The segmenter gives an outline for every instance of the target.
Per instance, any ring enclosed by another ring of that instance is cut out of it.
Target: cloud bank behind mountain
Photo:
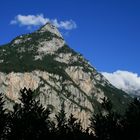
[[[109,80],[109,82],[118,88],[121,89],[134,96],[140,96],[140,76],[136,73],[131,72],[127,71],[118,70],[112,73],[104,72],[101,73]]]

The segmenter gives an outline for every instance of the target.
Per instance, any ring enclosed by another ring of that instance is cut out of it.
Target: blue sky
[[[72,48],[84,55],[84,57],[90,61],[92,65],[96,67],[98,71],[113,72],[119,70],[124,70],[137,73],[140,75],[140,19],[140,0],[77,0],[1,0],[0,5],[0,43],[1,45],[8,42],[18,35],[30,32],[36,28],[31,28],[30,30],[25,26],[20,26],[17,24],[13,25],[9,23],[18,15],[32,15],[43,14],[45,18],[53,19],[57,19],[59,21],[73,20],[76,24],[77,28],[70,30],[61,30],[65,39]]]

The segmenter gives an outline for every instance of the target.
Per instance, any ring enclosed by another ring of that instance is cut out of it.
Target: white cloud
[[[33,15],[20,15],[20,14],[16,16],[15,17],[10,23],[11,24],[17,24],[21,26],[27,26],[29,28],[33,27],[38,26],[44,25],[45,23],[50,22],[58,28],[64,29],[67,30],[71,30],[77,28],[77,26],[75,22],[73,20],[59,21],[56,19],[52,19],[44,17],[44,15],[43,14]]]
[[[123,90],[131,94],[135,94],[139,95],[138,94],[140,95],[140,76],[139,78],[138,74],[131,72],[118,70],[118,71],[112,73],[102,72],[102,73],[110,82],[111,83],[118,88]]]
[[[51,20],[51,21],[56,27],[64,29],[69,30],[77,28],[77,27],[76,23],[72,20],[66,21],[62,21],[58,22],[57,19],[53,19],[55,20]]]
[[[42,25],[49,21],[49,19],[45,18],[44,17],[41,13],[40,15],[26,15],[28,16],[22,15],[18,15],[14,18],[15,19],[10,22],[12,24],[17,24],[21,25],[25,26],[23,25],[28,26],[33,26]]]

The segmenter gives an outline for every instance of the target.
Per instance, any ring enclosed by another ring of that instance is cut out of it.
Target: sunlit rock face
[[[64,104],[64,108],[68,117],[71,113],[81,121],[84,128],[87,128],[90,122],[89,119],[98,109],[102,102],[102,98],[107,97],[111,99],[114,104],[114,109],[120,111],[124,109],[130,98],[127,94],[111,85],[96,69],[92,67],[88,61],[81,55],[69,47],[64,40],[58,29],[49,23],[48,23],[38,30],[32,33],[20,36],[16,38],[8,44],[0,47],[0,92],[4,93],[6,101],[5,109],[11,110],[15,102],[19,103],[20,91],[23,87],[29,88],[35,91],[35,96],[36,100],[40,100],[45,107],[49,107],[52,111],[52,120],[55,114],[61,109],[62,104]]]

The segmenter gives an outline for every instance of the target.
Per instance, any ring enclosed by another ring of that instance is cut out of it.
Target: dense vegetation
[[[64,104],[62,103],[61,109],[59,113],[55,115],[55,121],[51,121],[50,116],[51,112],[48,108],[44,108],[40,103],[40,101],[35,100],[34,96],[34,92],[25,88],[19,92],[21,92],[20,104],[15,104],[12,112],[7,112],[4,108],[5,100],[4,102],[3,94],[0,94],[0,140],[26,140],[30,139],[37,140],[41,140],[45,139],[50,140],[58,140],[56,139],[65,140],[127,140],[140,140],[140,100],[136,99],[130,104],[123,116],[112,110],[112,104],[110,100],[105,98],[103,99],[102,108],[98,114],[94,114],[91,118],[91,125],[85,131],[81,126],[81,122],[79,121],[71,114],[69,118],[66,118],[66,114],[64,110]]]

